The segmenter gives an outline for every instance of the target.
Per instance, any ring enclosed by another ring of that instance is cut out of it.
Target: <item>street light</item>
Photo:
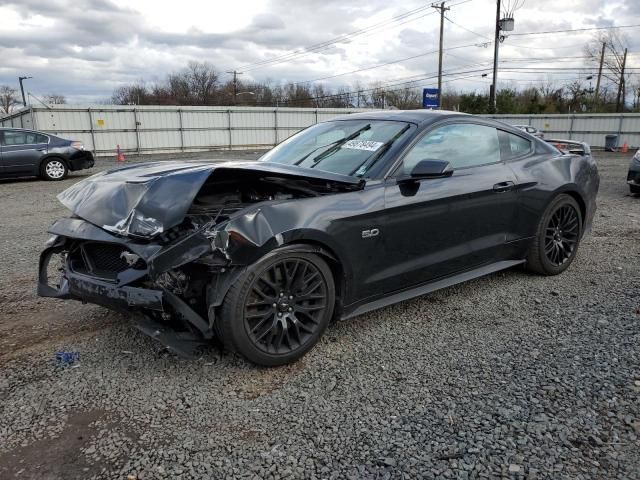
[[[25,76],[23,77],[19,77],[19,81],[22,97],[23,102],[23,106],[26,107],[27,105],[24,92],[23,81],[24,80],[34,78],[30,76]]]

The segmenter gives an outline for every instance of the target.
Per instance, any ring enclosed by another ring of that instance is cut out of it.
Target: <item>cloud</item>
[[[19,75],[27,74],[35,77],[26,84],[37,95],[55,91],[74,101],[88,101],[108,98],[115,87],[135,80],[160,81],[170,72],[180,69],[190,61],[210,61],[222,71],[245,67],[244,80],[303,81],[361,69],[434,50],[438,47],[439,19],[436,11],[428,8],[404,21],[389,24],[353,37],[336,45],[328,45],[313,52],[286,57],[290,61],[269,63],[258,68],[257,62],[269,61],[363,28],[426,5],[418,0],[396,3],[380,0],[252,0],[241,8],[231,2],[205,2],[184,1],[179,11],[174,4],[147,1],[132,3],[125,0],[5,0],[0,9],[3,25],[0,35],[0,84],[15,84]],[[624,23],[640,23],[629,16],[640,15],[640,4],[635,0],[608,2],[604,0],[577,0],[573,2],[540,1],[527,2],[522,10],[515,13],[517,32],[523,32],[608,25],[622,22],[619,12],[624,12]],[[491,64],[492,49],[479,46],[493,35],[495,1],[491,0],[474,0],[454,7],[446,14],[452,21],[445,24],[445,72],[461,72]],[[501,46],[501,59],[579,56],[590,33],[579,35],[509,37]],[[401,77],[425,75],[437,71],[437,54],[429,54],[412,60],[325,81],[331,85],[389,81]],[[477,78],[465,79],[449,84],[460,89],[488,88],[479,73]],[[521,82],[534,77],[514,72],[509,76]]]

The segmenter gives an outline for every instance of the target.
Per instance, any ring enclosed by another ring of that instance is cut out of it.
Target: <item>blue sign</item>
[[[439,108],[439,90],[436,88],[423,88],[423,108],[427,108],[431,109],[435,108]]]

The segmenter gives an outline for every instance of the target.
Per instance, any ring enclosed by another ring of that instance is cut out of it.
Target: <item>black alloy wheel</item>
[[[560,194],[552,200],[540,220],[527,257],[527,267],[534,272],[545,275],[556,275],[568,268],[575,258],[582,235],[583,222],[581,210],[576,200],[568,194]]]
[[[546,228],[545,239],[545,253],[549,261],[556,266],[560,266],[571,258],[572,254],[578,243],[578,235],[580,231],[578,213],[571,204],[563,204],[554,212],[550,219]]]
[[[306,260],[293,258],[280,261],[272,265],[254,280],[245,307],[244,323],[248,334],[258,348],[267,353],[282,354],[289,353],[303,346],[312,336],[321,323],[327,308],[327,284],[318,267]]]
[[[258,365],[273,366],[291,362],[304,354],[317,342],[327,326],[333,314],[335,299],[334,283],[331,271],[325,261],[319,256],[311,253],[296,251],[296,247],[285,247],[268,255],[250,267],[246,273],[231,287],[225,299],[220,317],[221,324],[218,329],[226,347],[237,352]]]

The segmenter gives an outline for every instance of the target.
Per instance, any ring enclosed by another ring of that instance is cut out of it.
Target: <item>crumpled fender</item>
[[[294,204],[275,206],[262,204],[242,213],[221,224],[215,226],[206,235],[210,238],[213,251],[217,250],[229,260],[230,264],[239,266],[250,265],[271,251],[283,245],[294,243],[315,243],[327,248],[343,266],[347,275],[351,272],[350,264],[347,254],[331,235],[319,228],[309,228],[301,227],[287,230],[289,223],[286,219],[289,214],[301,214],[298,207]],[[289,208],[293,209],[290,211],[283,210]]]

